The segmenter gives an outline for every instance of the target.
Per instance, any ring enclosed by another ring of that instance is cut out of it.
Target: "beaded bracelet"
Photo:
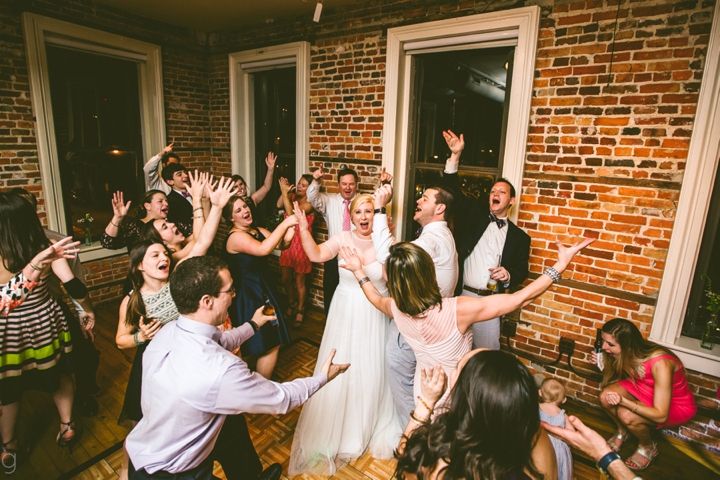
[[[553,283],[558,283],[561,279],[561,275],[557,270],[552,267],[548,267],[543,273],[548,276],[552,279]]]
[[[428,405],[421,396],[417,396],[417,398],[430,414],[431,416],[433,413],[433,409],[428,406]]]
[[[365,276],[365,277],[361,279],[357,282],[360,284],[358,285],[362,287],[365,283],[370,282],[370,281],[369,277]]]
[[[136,331],[133,336],[135,342],[137,346],[141,346],[146,344],[147,342],[147,340],[142,342],[140,340],[139,342],[138,336],[140,332],[138,331]]]

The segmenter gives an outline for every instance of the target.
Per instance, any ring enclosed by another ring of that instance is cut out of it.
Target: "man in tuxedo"
[[[162,171],[162,175],[163,179],[170,189],[167,195],[168,209],[168,214],[167,221],[175,224],[179,231],[186,237],[192,236],[193,230],[193,213],[192,198],[189,192],[189,177],[184,166],[178,163],[173,163],[166,166]]]
[[[478,199],[467,196],[462,193],[458,170],[460,156],[465,145],[463,135],[457,136],[451,131],[442,132],[452,154],[446,163],[442,183],[455,193],[455,211],[454,234],[458,255],[460,274],[456,294],[466,296],[487,296],[496,293],[502,293],[521,284],[528,276],[530,236],[507,218],[509,209],[517,202],[515,188],[505,178],[499,178],[493,186],[488,199]],[[500,317],[489,321],[473,324],[474,346],[478,348],[500,349]],[[495,290],[489,288],[489,283],[495,283]]]

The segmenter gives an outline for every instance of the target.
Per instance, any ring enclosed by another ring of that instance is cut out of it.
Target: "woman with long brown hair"
[[[652,440],[651,429],[679,426],[690,420],[698,410],[688,385],[684,368],[678,357],[665,347],[644,339],[636,326],[628,320],[617,318],[606,322],[602,328],[602,352],[599,356],[593,352],[591,360],[603,369],[603,390],[600,396],[601,405],[617,425],[618,431],[607,441],[610,448],[618,453],[631,432],[638,440],[638,448],[626,461],[626,465],[635,471],[645,469],[658,454],[657,444]]]

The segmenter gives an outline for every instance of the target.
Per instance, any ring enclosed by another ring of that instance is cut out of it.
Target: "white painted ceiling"
[[[179,26],[191,28],[201,32],[212,32],[249,24],[270,23],[274,19],[292,15],[307,15],[307,19],[311,22],[316,6],[316,0],[94,0],[95,3],[109,6],[124,11]],[[358,0],[323,0],[324,11],[358,2]]]

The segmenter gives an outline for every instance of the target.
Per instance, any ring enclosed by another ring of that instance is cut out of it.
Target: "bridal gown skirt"
[[[369,449],[373,458],[390,459],[398,444],[403,427],[396,418],[393,400],[386,378],[384,359],[386,336],[389,319],[369,303],[352,274],[340,268],[340,283],[333,297],[320,348],[315,373],[319,371],[333,348],[337,349],[334,364],[351,363],[350,368],[318,391],[304,406],[294,435],[289,470],[290,476],[302,473],[317,475],[331,475],[345,464],[360,457]],[[381,293],[386,293],[380,264],[375,263],[363,268]]]

